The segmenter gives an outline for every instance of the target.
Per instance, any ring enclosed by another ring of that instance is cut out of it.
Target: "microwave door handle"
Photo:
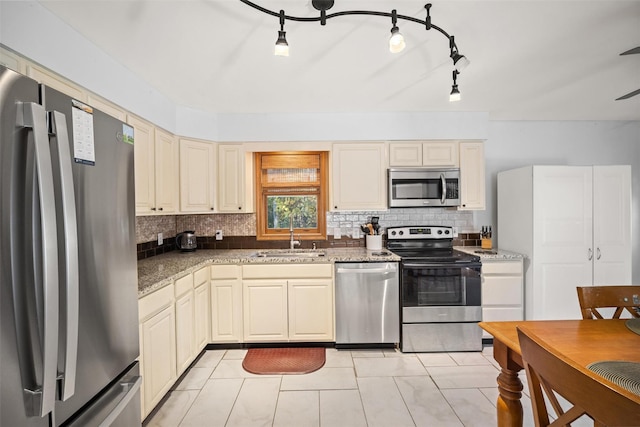
[[[441,183],[442,189],[441,204],[444,204],[446,200],[446,181],[444,173],[441,173],[440,176]]]

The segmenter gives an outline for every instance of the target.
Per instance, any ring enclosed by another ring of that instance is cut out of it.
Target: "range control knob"
[[[442,230],[438,230],[437,234],[441,235],[442,234]]]
[[[448,230],[445,230],[445,234],[450,234],[450,230],[446,229]]]
[[[392,231],[391,234],[393,236],[397,235],[396,234],[396,231]]]
[[[403,235],[405,233],[402,231],[403,230],[399,231],[399,235]]]

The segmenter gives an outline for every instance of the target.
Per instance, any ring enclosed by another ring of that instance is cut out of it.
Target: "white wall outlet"
[[[215,239],[219,241],[219,240],[223,240],[223,231],[221,230],[216,230],[215,235]]]
[[[453,227],[453,236],[454,238],[458,237],[458,227]]]
[[[162,245],[163,243],[163,232],[162,234],[161,232],[157,234],[157,243],[158,245]]]
[[[334,240],[341,239],[341,229],[339,227],[335,227],[334,229],[334,233],[333,234]]]

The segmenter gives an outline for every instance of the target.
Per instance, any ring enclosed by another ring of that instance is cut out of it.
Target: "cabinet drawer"
[[[167,306],[173,304],[174,296],[174,285],[171,284],[148,295],[139,300],[139,320],[142,321],[160,311]]]
[[[489,262],[482,262],[482,274],[522,274],[522,263],[519,259],[518,261],[511,261]]]
[[[175,296],[178,297],[186,293],[193,288],[193,275],[189,274],[175,281]]]
[[[496,276],[494,277],[485,277],[482,286],[482,305],[522,305],[522,278],[518,276]]]
[[[245,265],[242,267],[243,279],[257,279],[280,278],[290,279],[295,278],[311,278],[332,277],[332,264],[265,264],[263,265]]]
[[[194,273],[194,288],[197,288],[205,284],[209,281],[209,276],[210,274],[209,267],[204,267]]]
[[[220,279],[236,279],[240,276],[241,272],[241,267],[237,265],[212,265],[211,268],[211,279],[215,280]]]

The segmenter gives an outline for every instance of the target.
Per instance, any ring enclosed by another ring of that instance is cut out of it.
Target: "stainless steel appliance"
[[[401,257],[401,297],[402,315],[401,352],[471,351],[482,350],[482,333],[477,323],[482,320],[481,297],[481,265],[479,257],[452,249],[453,231],[451,227],[437,226],[388,227],[387,248]]]
[[[133,170],[133,129],[118,120],[24,76],[0,66],[0,261],[1,348],[0,353],[0,425],[9,426],[140,425],[140,378],[137,360],[139,354]]]
[[[195,231],[186,231],[179,233],[176,237],[176,244],[179,249],[186,252],[191,251],[195,251],[197,247],[197,241]]]
[[[459,191],[460,173],[459,169],[408,168],[390,168],[388,172],[388,207],[437,207],[460,206],[460,196]]]
[[[364,346],[396,346],[399,341],[400,330],[399,277],[399,266],[397,262],[375,262],[371,263],[335,263],[336,321],[336,348],[342,348]]]

